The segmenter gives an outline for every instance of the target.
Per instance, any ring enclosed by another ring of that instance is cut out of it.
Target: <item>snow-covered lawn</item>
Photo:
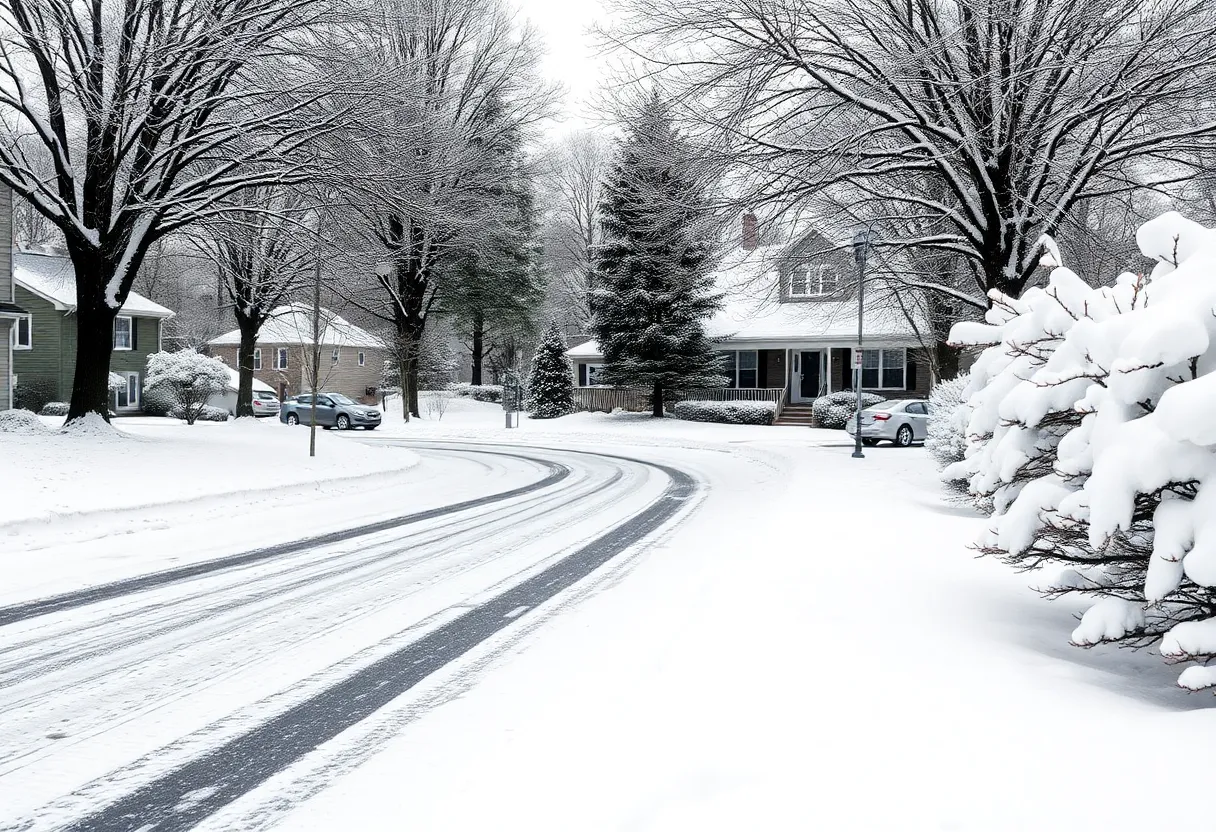
[[[929,456],[921,449],[868,448],[865,461],[852,460],[842,432],[704,425],[637,417],[580,415],[506,431],[491,424],[494,407],[458,400],[444,418],[388,426],[391,433],[475,435],[529,442],[595,443],[599,450],[681,465],[709,481],[707,504],[661,545],[642,554],[632,568],[521,619],[519,630],[468,656],[208,821],[200,829],[395,830],[407,819],[410,830],[977,830],[1145,830],[1196,822],[1195,810],[1173,796],[1207,793],[1210,779],[1203,750],[1216,729],[1211,700],[1182,693],[1158,657],[1107,648],[1084,651],[1065,644],[1076,606],[1043,602],[1025,588],[1026,579],[966,549],[985,521],[941,500]]]
[[[0,603],[176,565],[186,560],[245,550],[291,537],[353,525],[352,512],[330,507],[330,501],[353,491],[376,493],[410,475],[418,456],[400,447],[375,447],[349,442],[327,431],[318,431],[318,456],[309,458],[307,429],[290,429],[274,420],[244,420],[188,426],[176,419],[139,417],[114,420],[114,429],[72,434],[58,433],[62,418],[41,418],[48,431],[39,435],[0,434]]]

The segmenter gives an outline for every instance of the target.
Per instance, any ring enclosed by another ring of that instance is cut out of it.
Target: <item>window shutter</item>
[[[917,384],[917,364],[916,360],[910,352],[906,362],[906,373],[905,390],[912,390],[916,388]]]
[[[578,380],[579,386],[587,386],[587,367],[585,363],[581,363],[577,366],[579,367],[578,376]]]
[[[138,318],[131,317],[131,350],[138,350]]]

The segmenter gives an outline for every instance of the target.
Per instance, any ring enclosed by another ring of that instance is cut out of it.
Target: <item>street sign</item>
[[[854,350],[854,358],[853,365],[854,369],[861,369],[863,365],[863,352],[860,350]]]

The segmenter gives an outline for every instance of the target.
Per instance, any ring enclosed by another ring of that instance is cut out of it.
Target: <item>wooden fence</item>
[[[643,412],[650,410],[649,398],[650,391],[637,388],[577,387],[574,391],[575,408],[579,411],[610,412],[618,408],[628,411]],[[667,392],[666,403],[669,407],[679,401],[770,401],[776,403],[779,412],[786,402],[786,388],[765,388],[743,389],[721,388],[705,388]]]

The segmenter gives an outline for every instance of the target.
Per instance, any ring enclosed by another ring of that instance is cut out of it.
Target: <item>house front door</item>
[[[819,394],[821,387],[821,353],[817,351],[802,351],[798,360],[801,367],[800,379],[799,400],[808,401],[815,399]]]

